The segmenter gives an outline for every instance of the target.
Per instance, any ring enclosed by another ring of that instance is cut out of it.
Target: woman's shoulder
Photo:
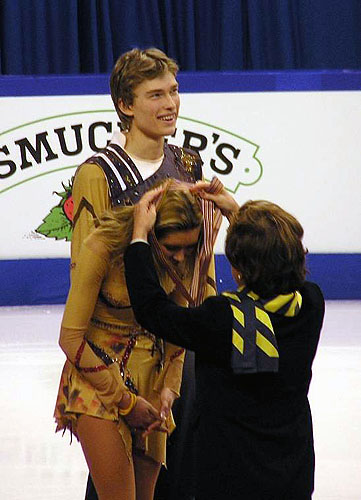
[[[324,297],[321,289],[318,284],[315,283],[310,281],[305,281],[301,289],[301,293],[302,295],[306,295],[311,298],[315,301],[322,303],[324,302]]]
[[[110,259],[111,253],[109,247],[102,237],[100,237],[99,233],[95,230],[86,237],[82,244],[82,247],[89,251],[96,256],[103,260],[107,261]]]
[[[303,306],[305,306],[309,309],[313,309],[319,311],[323,316],[325,307],[325,302],[323,294],[321,289],[318,284],[310,281],[306,281],[301,288],[300,291],[303,301]]]

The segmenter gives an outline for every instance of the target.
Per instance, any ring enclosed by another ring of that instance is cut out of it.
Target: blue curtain
[[[134,47],[157,46],[177,60],[182,70],[226,70],[329,69],[361,69],[361,0],[355,0],[50,0],[0,0],[0,74],[69,74],[109,72],[118,56],[123,52]]]

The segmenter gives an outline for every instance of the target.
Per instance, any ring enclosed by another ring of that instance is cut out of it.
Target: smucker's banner
[[[295,215],[305,227],[305,243],[311,253],[361,253],[361,188],[360,161],[361,127],[361,92],[334,92],[205,93],[181,95],[182,105],[175,135],[168,139],[170,143],[197,149],[204,160],[204,174],[207,180],[216,174],[241,203],[249,199],[266,199],[276,202]],[[70,248],[72,211],[71,182],[77,166],[106,145],[114,130],[118,129],[118,119],[109,97],[104,95],[77,96],[9,97],[0,98],[1,125],[0,132],[0,208],[1,236],[0,259],[68,257]],[[216,248],[217,253],[223,253],[225,227],[223,227]]]

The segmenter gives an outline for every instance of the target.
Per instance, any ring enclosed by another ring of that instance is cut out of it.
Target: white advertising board
[[[204,174],[207,180],[216,174],[241,203],[249,199],[266,199],[277,203],[297,217],[305,228],[305,244],[311,253],[361,253],[361,181],[360,168],[361,120],[361,92],[356,91],[317,92],[199,93],[183,94],[181,110],[176,133],[168,142],[198,148],[204,162]],[[84,95],[80,96],[0,97],[1,124],[0,133],[0,212],[1,234],[0,259],[69,257],[69,233],[71,216],[67,202],[69,184],[77,166],[93,154],[95,149],[104,147],[118,125],[110,97],[103,95]],[[223,253],[224,226],[217,242],[216,253]]]

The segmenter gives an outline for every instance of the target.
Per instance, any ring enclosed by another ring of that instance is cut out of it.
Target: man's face
[[[179,112],[180,100],[178,90],[178,84],[173,74],[168,71],[162,76],[150,80],[146,80],[134,88],[134,97],[133,104],[125,109],[126,114],[133,117],[131,128],[132,133],[136,130],[149,137],[157,138],[175,134],[176,120]]]
[[[183,263],[186,258],[196,251],[200,233],[200,227],[188,230],[171,232],[162,238],[159,239],[160,246],[164,254],[173,265],[177,266]]]

